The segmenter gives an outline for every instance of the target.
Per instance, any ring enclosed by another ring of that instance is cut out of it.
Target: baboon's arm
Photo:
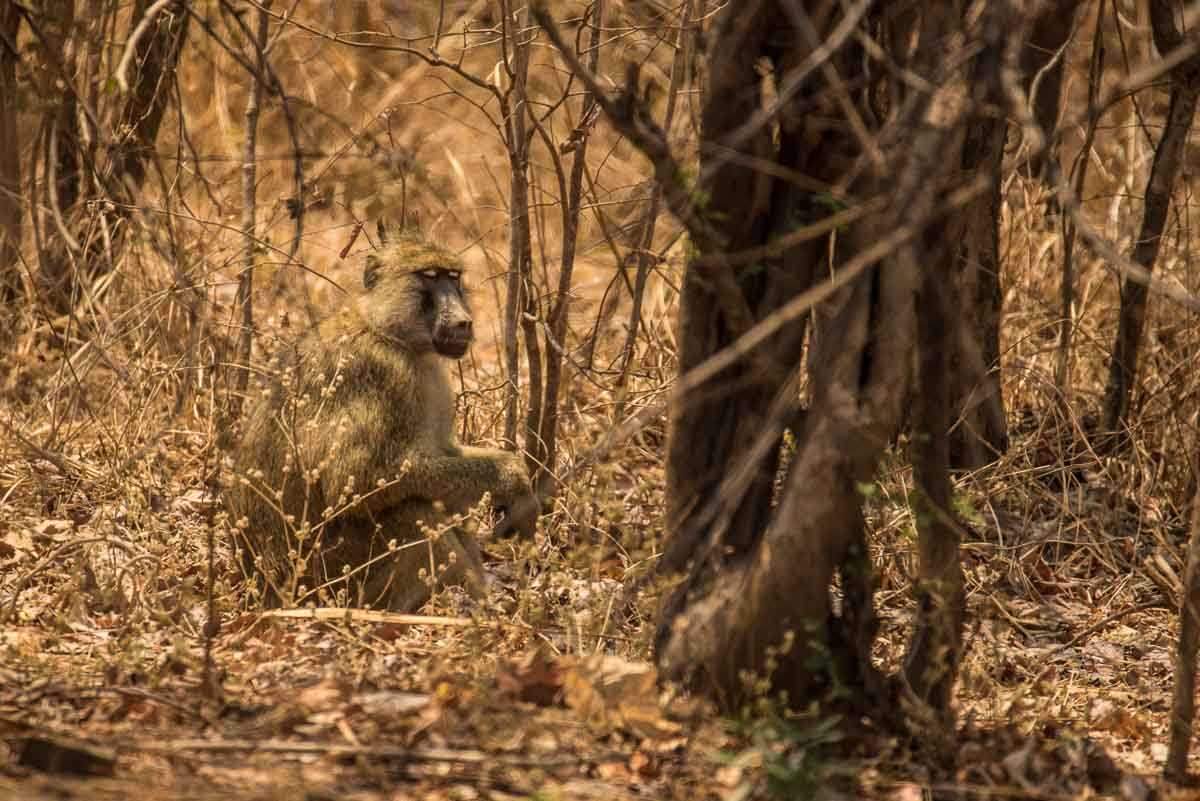
[[[371,466],[369,457],[358,459],[345,452],[324,476],[329,488],[343,488],[351,475],[355,475],[355,490],[361,497],[360,502],[343,513],[355,517],[375,517],[409,500],[416,499],[442,503],[451,513],[464,511],[477,503],[485,492],[491,492],[496,503],[502,505],[509,502],[509,497],[518,492],[523,474],[516,458],[507,452],[481,449],[469,449],[461,454],[435,454],[411,450],[403,461],[407,463],[406,470],[397,463],[395,475]],[[362,485],[361,476],[373,474],[388,476],[383,487]]]

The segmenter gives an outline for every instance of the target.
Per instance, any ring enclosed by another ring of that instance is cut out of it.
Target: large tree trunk
[[[673,407],[667,461],[667,518],[671,535],[660,567],[667,572],[682,572],[694,561],[697,569],[665,606],[660,641],[675,612],[687,604],[687,591],[709,579],[727,561],[751,551],[768,526],[780,442],[787,414],[769,414],[798,368],[805,325],[798,319],[758,351],[756,358],[730,368]],[[774,144],[771,126],[766,124],[734,149],[743,157],[734,159],[718,146],[701,153],[701,171],[712,190],[705,214],[724,241],[714,247],[733,254],[763,245],[770,239],[828,214],[812,193],[773,177],[754,165],[771,161],[828,183],[849,163],[828,129],[786,114]],[[813,283],[828,247],[822,236],[773,257],[730,266],[700,266],[716,254],[699,249],[684,276],[679,321],[680,371],[685,374],[731,343],[740,331],[728,317],[711,271],[731,270],[740,296],[755,319],[761,319]],[[702,126],[706,143],[721,143],[761,107],[759,60],[768,58],[779,78],[811,48],[782,46],[787,17],[773,2],[761,1],[721,15],[712,34]],[[744,478],[736,492],[728,491],[724,481],[735,464]]]
[[[667,459],[667,518],[673,535],[664,561],[668,570],[682,570],[708,530],[706,501],[713,498],[728,464],[762,426],[761,413],[772,389],[746,376],[751,370],[740,366],[719,377],[731,389],[701,393],[672,408],[671,430],[689,434],[671,438]],[[717,23],[709,67],[710,87],[701,117],[705,138],[716,141],[748,118],[758,106],[756,61],[763,56],[769,31],[765,14],[724,14]],[[772,187],[770,177],[737,163],[726,163],[714,169],[712,184],[723,188],[711,198],[714,224],[728,239],[728,250],[735,251],[761,244],[766,233]],[[687,269],[683,280],[679,329],[681,374],[690,370],[735,339],[713,287],[700,270]],[[763,525],[770,498],[768,486],[758,481],[729,515],[730,541],[737,543],[752,542]],[[764,159],[775,158],[767,129],[738,149],[747,155]],[[743,296],[760,300],[769,278],[765,272],[740,284]],[[702,156],[702,165],[712,161]]]
[[[949,721],[951,692],[961,651],[964,592],[950,478],[951,359],[962,327],[953,278],[959,253],[947,233],[967,226],[945,224],[964,204],[995,208],[995,182],[961,170],[964,132],[979,125],[977,101],[994,95],[1007,38],[1020,34],[1017,12],[1005,4],[990,6],[966,41],[984,40],[979,69],[946,77],[942,71],[965,18],[963,3],[909,7],[884,20],[883,33],[912,50],[890,53],[908,70],[940,85],[932,95],[896,87],[883,130],[863,131],[867,111],[835,84],[862,81],[843,49],[828,44],[843,18],[824,18],[815,32],[793,12],[782,25],[771,16],[772,4],[728,14],[713,38],[712,88],[706,102],[705,155],[723,152],[714,126],[724,112],[751,120],[756,95],[748,66],[762,56],[749,33],[766,24],[775,43],[790,29],[803,46],[826,44],[836,76],[824,68],[797,97],[805,113],[784,114],[773,161],[790,169],[778,173],[835,185],[854,160],[857,178],[843,182],[859,203],[880,199],[883,210],[839,228],[832,272],[841,285],[824,305],[810,375],[812,402],[796,433],[797,449],[774,508],[770,505],[777,430],[790,409],[785,364],[802,331],[799,299],[793,305],[794,319],[770,348],[761,348],[719,377],[724,383],[684,397],[673,421],[668,496],[672,540],[665,554],[674,569],[690,559],[690,571],[664,608],[655,646],[664,674],[689,681],[731,710],[762,690],[783,691],[796,704],[837,686],[839,704],[867,704],[874,716],[888,717],[887,692],[871,664],[874,580],[866,550],[861,491],[873,481],[878,461],[901,422],[906,397],[916,397],[912,415],[919,540],[918,612],[904,676],[907,696]],[[729,230],[731,255],[750,244],[755,219],[805,216],[816,197],[783,180],[763,191],[764,170],[741,175],[733,168],[712,198]],[[731,340],[711,287],[693,274],[702,253],[688,265],[693,282],[681,305],[685,373]],[[810,252],[810,262],[791,260],[792,298],[817,277],[818,255]],[[998,140],[994,134],[978,149],[994,159]],[[761,297],[745,292],[751,310],[761,320]],[[810,51],[792,44],[786,50],[799,64]]]
[[[878,458],[900,418],[901,402],[908,388],[916,277],[904,269],[872,270],[841,292],[828,315],[840,336],[822,338],[821,376],[779,507],[755,550],[728,561],[717,577],[672,618],[661,621],[658,657],[667,675],[687,678],[732,710],[753,690],[742,683],[743,672],[754,674],[798,701],[810,695],[828,677],[836,675],[849,687],[872,688],[868,651],[874,628],[859,486],[871,481]],[[841,622],[833,619],[830,586],[839,571],[848,587]],[[844,245],[851,254],[870,242],[873,229],[858,234]],[[807,661],[819,652],[834,659],[815,671]],[[882,329],[872,330],[872,321],[887,321]]]
[[[1171,192],[1181,166],[1181,161],[1200,95],[1200,55],[1180,65],[1171,75],[1170,103],[1166,124],[1156,150],[1145,192],[1142,226],[1131,259],[1149,272],[1154,269],[1169,208]],[[1133,389],[1137,381],[1139,354],[1145,322],[1148,291],[1146,284],[1126,277],[1122,285],[1119,323],[1112,354],[1104,404],[1103,432],[1113,435],[1112,444],[1123,440],[1121,433],[1127,421]],[[1182,4],[1174,0],[1151,0],[1150,7],[1155,44],[1161,55],[1168,53],[1183,42],[1175,20],[1182,12]]]

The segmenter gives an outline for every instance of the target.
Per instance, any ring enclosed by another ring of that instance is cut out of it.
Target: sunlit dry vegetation
[[[945,3],[945,12],[898,3],[678,0],[336,2],[0,2],[0,798],[1091,798],[1182,797],[1188,731],[1170,732],[1181,602],[1198,591],[1186,565],[1196,480],[1200,280],[1192,265],[1193,113],[1200,84],[1193,6],[1165,1]],[[364,566],[319,570],[338,522],[404,484],[411,463],[328,490],[319,481],[351,445],[332,410],[356,378],[343,359],[305,385],[290,350],[316,325],[364,291],[364,265],[384,251],[378,221],[419,234],[462,273],[476,335],[464,358],[448,361],[455,440],[464,447],[509,450],[541,503],[535,535],[509,537],[497,483],[402,543],[383,529]],[[288,540],[265,580],[228,498],[243,485],[267,501]],[[263,398],[280,400],[277,466],[300,485],[249,468],[237,451]],[[362,588],[407,547],[395,580],[422,583],[419,609],[368,608]],[[1129,339],[1130,297],[1149,284],[1143,333]],[[485,582],[455,581],[458,559],[475,560],[477,541]],[[319,428],[320,454],[297,446]]]

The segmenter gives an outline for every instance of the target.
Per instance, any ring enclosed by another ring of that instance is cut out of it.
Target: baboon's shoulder
[[[413,359],[402,349],[396,348],[371,330],[352,306],[347,306],[319,323],[306,337],[301,349],[301,357],[306,363],[306,372],[313,376],[331,377],[335,374],[341,375],[340,384],[351,395],[405,393],[409,385],[417,380]]]

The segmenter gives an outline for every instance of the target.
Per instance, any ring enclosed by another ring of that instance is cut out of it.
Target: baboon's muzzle
[[[433,344],[438,353],[444,356],[456,359],[461,357],[467,352],[473,338],[473,329],[471,317],[457,316],[450,319],[439,318],[433,333]]]
[[[438,353],[446,357],[456,359],[461,357],[467,352],[473,338],[473,330],[472,317],[457,282],[439,277],[434,292],[435,299],[432,332],[432,339],[434,347]]]

